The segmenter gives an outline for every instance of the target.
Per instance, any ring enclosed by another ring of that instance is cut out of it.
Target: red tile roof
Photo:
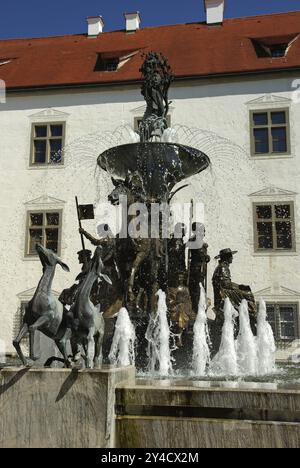
[[[98,55],[102,53],[106,56],[114,56],[116,51],[120,53],[134,51],[145,52],[151,50],[161,52],[168,58],[174,74],[176,78],[193,77],[202,77],[216,75],[260,72],[278,70],[300,69],[300,36],[294,41],[285,58],[257,58],[251,39],[269,38],[275,35],[279,38],[289,35],[296,36],[300,33],[300,11],[290,13],[232,19],[225,20],[222,26],[208,26],[204,23],[199,23],[143,28],[134,33],[128,33],[124,31],[104,32],[96,38],[88,38],[85,34],[31,39],[0,40],[0,78],[5,81],[8,89],[53,86],[104,84],[135,81],[140,79],[141,53],[137,53],[119,69],[113,72],[94,71]],[[1,65],[1,61],[10,59],[12,62]]]

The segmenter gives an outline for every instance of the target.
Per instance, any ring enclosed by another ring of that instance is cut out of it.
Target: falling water
[[[166,294],[163,291],[159,290],[157,294],[158,298],[158,303],[156,315],[150,318],[148,327],[146,333],[146,338],[148,341],[148,354],[149,362],[148,369],[153,376],[158,370],[159,376],[166,376],[172,373],[172,364],[170,348],[170,331],[167,316]]]
[[[220,347],[218,352],[212,361],[210,368],[210,373],[220,375],[226,375],[230,376],[237,375],[238,373],[237,356],[235,347],[234,332],[234,323],[233,321],[234,309],[228,297],[227,299],[226,297],[224,307],[224,323],[223,327]]]
[[[248,304],[246,300],[243,300],[240,305],[239,310],[239,331],[237,339],[237,358],[238,362],[239,374],[246,375],[255,375],[257,372],[257,355],[256,342],[251,329],[248,308]]]
[[[197,316],[194,324],[193,357],[192,361],[193,375],[201,376],[205,374],[206,368],[210,362],[209,338],[208,331],[206,310],[207,306],[206,299],[206,293],[201,283],[200,288],[201,290]]]
[[[266,303],[261,299],[259,305],[259,310],[257,320],[257,343],[258,365],[258,371],[259,375],[269,374],[275,371],[275,353],[276,349],[274,337],[272,329],[270,325],[267,321]]]
[[[131,322],[126,308],[121,308],[119,312],[115,327],[115,331],[111,348],[109,355],[109,360],[113,365],[122,367],[136,364],[135,363],[134,345],[136,337],[134,327]]]

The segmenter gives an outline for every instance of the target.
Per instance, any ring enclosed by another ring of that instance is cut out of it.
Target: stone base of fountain
[[[116,385],[123,381],[134,384],[135,368],[130,366],[125,368],[114,368],[104,367],[100,370],[91,370],[73,371],[66,369],[3,368],[0,372],[0,448],[107,448],[115,446],[114,409]]]
[[[162,448],[255,447],[278,447],[297,448],[300,442],[300,387],[279,387],[271,383],[227,382],[164,380],[151,381],[135,379],[135,368],[130,366],[123,368],[113,368],[105,367],[101,370],[87,370],[7,368],[0,370],[0,447],[28,447],[70,448],[74,447],[105,448],[117,447],[126,448]]]
[[[135,385],[116,389],[116,424],[117,446],[131,448],[269,448],[298,448],[300,441],[300,390],[276,390],[276,385],[266,384],[231,382],[232,389],[229,382],[217,383],[203,382],[153,381],[137,380]]]

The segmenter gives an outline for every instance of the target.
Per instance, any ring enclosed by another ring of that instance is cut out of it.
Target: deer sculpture
[[[108,276],[102,273],[104,266],[101,257],[102,248],[98,245],[90,263],[88,273],[81,283],[74,302],[70,310],[70,314],[72,317],[72,332],[71,343],[73,355],[78,355],[80,346],[84,348],[86,365],[87,368],[97,368],[101,367],[102,361],[102,345],[105,325],[103,315],[100,311],[100,304],[94,305],[91,301],[90,296],[93,285],[99,279],[100,281],[104,280],[112,284]]]
[[[64,361],[67,367],[71,367],[71,363],[68,357],[66,347],[67,343],[71,336],[71,331],[66,327],[65,318],[64,307],[54,295],[51,289],[53,280],[55,273],[57,263],[66,271],[70,271],[68,266],[51,250],[47,249],[38,243],[36,249],[43,267],[43,273],[33,297],[26,306],[22,327],[18,335],[13,342],[13,344],[24,366],[29,366],[30,362],[26,358],[23,353],[20,344],[24,337],[30,334],[32,338],[35,331],[38,330],[48,337],[54,340],[59,350],[63,356]],[[31,359],[35,359],[32,351]]]

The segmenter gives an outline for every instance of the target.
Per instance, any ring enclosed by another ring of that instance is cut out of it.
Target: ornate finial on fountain
[[[170,102],[168,100],[168,92],[173,76],[167,60],[161,53],[149,52],[148,54],[144,54],[141,56],[145,59],[140,70],[144,79],[141,92],[145,99],[147,106],[145,113],[139,127],[139,131],[141,142],[151,141],[151,139],[156,137],[160,139],[165,129],[168,128],[167,117]]]

